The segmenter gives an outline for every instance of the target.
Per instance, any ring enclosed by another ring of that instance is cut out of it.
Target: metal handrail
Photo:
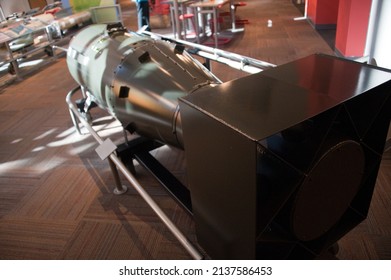
[[[271,68],[275,67],[276,65],[249,57],[226,51],[216,48],[214,48],[195,43],[190,42],[183,40],[170,38],[164,35],[159,34],[143,30],[141,30],[140,33],[150,36],[152,38],[154,38],[180,44],[188,47],[193,48],[192,53],[208,59],[216,61],[242,71],[250,73],[254,73],[256,68],[259,72]],[[234,66],[238,63],[242,65],[242,67],[238,67]]]

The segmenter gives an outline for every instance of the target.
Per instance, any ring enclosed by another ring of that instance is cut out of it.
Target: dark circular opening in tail
[[[329,230],[337,223],[348,208],[351,202],[357,193],[360,187],[365,165],[365,159],[364,152],[359,143],[351,140],[347,140],[338,143],[327,150],[312,167],[299,189],[294,200],[293,207],[291,214],[291,224],[292,230],[296,237],[303,241],[309,241],[320,237]]]

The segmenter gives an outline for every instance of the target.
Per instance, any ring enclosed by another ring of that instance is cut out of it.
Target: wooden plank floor
[[[78,135],[72,126],[64,97],[76,84],[69,75],[64,58],[60,59],[21,81],[0,89],[0,259],[190,259],[189,255],[135,191],[131,189],[123,196],[112,195],[114,183],[107,162],[100,160],[94,150],[97,145],[89,135]],[[238,15],[251,21],[244,33],[239,34],[225,49],[276,64],[280,64],[318,52],[332,54],[330,47],[306,21],[293,21],[294,17],[301,16],[298,9],[292,5],[290,0],[248,0],[246,7],[239,8]],[[361,224],[340,241],[339,259],[391,259],[391,152],[387,151],[383,159],[368,219]],[[137,177],[173,221],[192,242],[196,243],[193,221],[140,166],[136,165]],[[186,167],[183,153],[177,149],[165,146],[154,152],[156,157],[181,180],[186,182]],[[120,141],[120,125],[97,109],[93,114],[95,127],[99,129],[102,136],[109,136],[116,141]],[[130,0],[122,0],[121,4],[125,25],[134,30],[136,26],[135,7]],[[237,71],[213,65],[214,73],[226,81],[240,76]],[[266,27],[268,18],[273,20],[273,28]],[[159,33],[168,33],[170,29],[155,29]]]

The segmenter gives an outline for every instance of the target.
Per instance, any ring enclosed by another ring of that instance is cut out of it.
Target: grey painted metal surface
[[[110,113],[118,119],[127,130],[179,147],[183,147],[180,115],[178,113],[178,99],[203,87],[209,87],[221,82],[196,60],[176,44],[172,44],[135,33],[107,30],[107,25],[92,25],[76,35],[71,42],[67,54],[67,61],[70,72],[73,77],[79,84],[84,86],[90,99],[102,107],[108,109]]]

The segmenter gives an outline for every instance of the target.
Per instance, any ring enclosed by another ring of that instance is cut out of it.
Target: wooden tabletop
[[[211,0],[207,1],[201,1],[194,3],[188,6],[193,7],[208,8],[212,8],[225,5],[226,4],[230,1],[228,0]]]

